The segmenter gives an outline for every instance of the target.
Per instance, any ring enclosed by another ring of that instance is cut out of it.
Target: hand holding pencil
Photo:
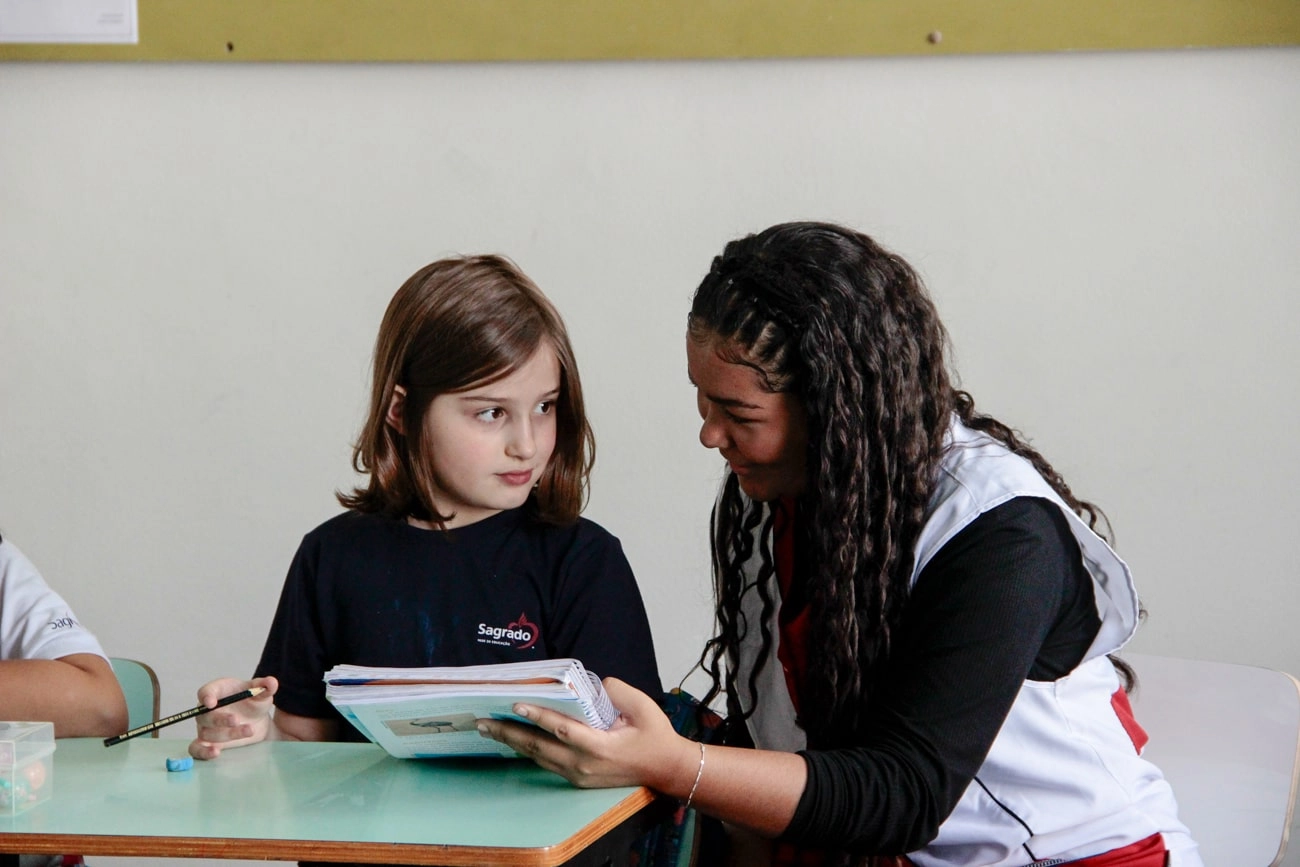
[[[220,698],[213,709],[202,704],[139,726],[117,735],[105,738],[103,742],[106,747],[111,746],[142,735],[154,732],[160,729],[234,703],[257,696],[266,691],[264,687],[257,686]]]
[[[216,758],[224,748],[244,746],[264,740],[269,736],[274,695],[278,688],[277,679],[269,676],[247,680],[232,678],[220,678],[203,685],[198,692],[199,703],[211,709],[196,716],[197,736],[189,745],[189,752],[193,757],[204,760]],[[217,706],[223,697],[258,688],[263,690],[260,694],[222,707]]]

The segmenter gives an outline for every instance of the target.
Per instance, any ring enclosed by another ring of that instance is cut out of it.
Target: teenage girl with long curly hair
[[[1113,656],[1133,635],[1141,613],[1129,570],[1103,538],[1101,511],[1077,497],[1049,462],[1006,424],[978,412],[970,395],[954,386],[945,357],[947,335],[918,275],[905,261],[855,230],[823,223],[781,224],[728,244],[697,289],[688,321],[687,359],[703,423],[699,440],[726,458],[728,469],[711,523],[718,626],[701,659],[713,683],[703,703],[725,702],[729,746],[706,746],[678,737],[650,698],[613,680],[607,685],[624,721],[609,732],[592,731],[537,708],[523,708],[540,729],[483,721],[480,728],[582,786],[643,784],[680,799],[733,828],[732,864],[888,863],[938,865],[1201,865],[1166,781],[1139,753],[1146,739],[1126,700],[1132,673]]]

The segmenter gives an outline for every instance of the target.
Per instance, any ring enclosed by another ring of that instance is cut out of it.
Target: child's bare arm
[[[33,659],[0,661],[0,718],[50,721],[54,723],[56,737],[107,736],[121,733],[127,726],[127,707],[121,688],[108,661],[94,653],[78,653],[51,660]]]

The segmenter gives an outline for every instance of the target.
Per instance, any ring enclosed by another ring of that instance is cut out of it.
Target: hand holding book
[[[527,722],[512,710],[517,702],[548,708],[600,729],[608,729],[619,716],[595,673],[588,672],[578,660],[565,658],[516,663],[458,667],[392,668],[340,665],[325,673],[326,698],[367,738],[398,758],[423,758],[478,755],[517,756],[511,747],[479,736],[474,720],[490,718]]]

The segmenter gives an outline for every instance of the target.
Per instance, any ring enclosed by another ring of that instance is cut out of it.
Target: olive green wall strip
[[[139,45],[64,45],[0,44],[0,60],[181,61],[453,61],[862,56],[1152,49],[1300,44],[1300,0],[642,0],[214,0],[139,0]]]

